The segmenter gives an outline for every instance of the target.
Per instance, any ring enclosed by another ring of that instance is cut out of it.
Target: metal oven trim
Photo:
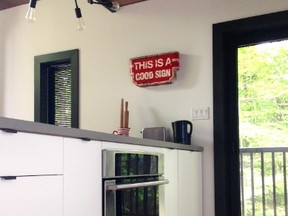
[[[115,177],[115,154],[120,153],[126,154],[127,153],[136,154],[153,155],[158,156],[158,169],[159,175],[163,175],[164,173],[164,154],[155,152],[144,151],[138,150],[126,150],[120,149],[122,150],[116,149],[104,149],[103,151],[102,149],[103,166],[102,168],[103,178],[108,178]]]

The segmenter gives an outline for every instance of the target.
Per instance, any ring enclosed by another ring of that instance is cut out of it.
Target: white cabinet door
[[[35,176],[31,177],[19,177],[14,180],[6,180],[0,179],[0,215],[11,216],[62,216],[63,210],[62,206],[63,182],[62,176]]]
[[[160,205],[160,207],[165,207],[160,211],[164,213],[160,215],[171,216],[178,216],[178,152],[177,150],[167,149],[163,149],[164,157],[164,164],[165,178],[169,180],[169,184],[168,184],[161,188],[164,192],[164,196],[163,205]]]
[[[63,212],[63,138],[59,137],[18,132],[19,133],[8,133],[0,130],[0,214],[7,216],[62,216]],[[7,178],[17,178],[13,180],[7,180]]]
[[[15,175],[28,175],[51,174],[63,174],[63,138],[61,137],[34,134],[18,132],[19,133],[10,133],[4,132],[0,130],[0,176]]]
[[[102,186],[101,163],[101,142],[95,141],[85,141],[78,139],[64,138],[64,216],[102,216]]]
[[[195,152],[178,150],[179,164],[179,197],[178,201],[179,211],[179,216],[202,216],[202,152]]]

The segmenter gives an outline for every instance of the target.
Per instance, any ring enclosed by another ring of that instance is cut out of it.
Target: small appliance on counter
[[[167,132],[165,127],[149,127],[151,128],[146,128],[142,129],[141,133],[142,133],[144,139],[149,139],[163,141],[169,141],[168,139]]]
[[[172,122],[173,135],[173,139],[175,143],[188,144],[188,145],[191,144],[191,138],[193,129],[193,125],[190,121],[186,120],[177,120],[179,121]]]

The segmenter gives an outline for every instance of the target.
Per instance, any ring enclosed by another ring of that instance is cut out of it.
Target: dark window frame
[[[276,41],[288,38],[288,11],[274,13],[221,23],[213,25],[213,102],[214,124],[214,165],[215,187],[215,216],[236,216],[241,214],[240,207],[240,183],[239,160],[239,132],[238,111],[237,68],[237,49],[241,46],[256,44],[265,41]]]
[[[75,49],[71,50],[54,53],[41,55],[34,57],[34,121],[39,122],[51,124],[50,120],[47,118],[45,110],[50,109],[50,113],[54,111],[45,104],[42,99],[43,95],[47,93],[47,84],[45,87],[45,82],[43,82],[43,76],[50,75],[47,71],[51,65],[65,63],[69,62],[71,65],[71,77],[72,81],[71,86],[71,128],[79,128],[79,49]]]

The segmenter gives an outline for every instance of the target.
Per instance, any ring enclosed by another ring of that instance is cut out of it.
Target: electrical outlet
[[[209,119],[209,107],[205,107],[201,108],[192,108],[192,120],[204,120]]]

